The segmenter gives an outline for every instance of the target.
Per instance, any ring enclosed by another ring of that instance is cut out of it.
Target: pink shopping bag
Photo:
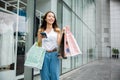
[[[70,31],[70,29],[67,25],[67,27],[65,27],[65,32],[64,41],[64,45],[65,55],[66,57],[70,56],[74,56],[80,54],[82,54],[82,52],[81,52],[79,47],[73,35]]]

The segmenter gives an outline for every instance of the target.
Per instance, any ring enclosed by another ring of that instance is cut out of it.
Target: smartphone
[[[39,33],[44,37],[47,38],[47,34],[44,32]]]

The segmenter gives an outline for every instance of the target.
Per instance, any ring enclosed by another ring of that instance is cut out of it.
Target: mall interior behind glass
[[[39,70],[35,69],[32,69],[24,66],[25,57],[27,52],[32,45],[37,41],[37,31],[41,24],[43,16],[47,11],[52,11],[55,13],[57,20],[58,25],[61,29],[66,26],[69,26],[71,31],[75,38],[78,44],[80,49],[83,53],[76,56],[68,57],[66,58],[68,59],[62,59],[60,64],[60,75],[62,75],[89,63],[95,61],[104,57],[107,58],[112,57],[112,50],[113,48],[119,50],[120,50],[120,43],[117,41],[120,41],[120,32],[119,27],[120,23],[120,1],[118,0],[0,0],[0,80],[21,80],[23,79],[30,80],[35,76],[40,74]],[[29,79],[25,76],[33,76]],[[6,78],[6,75],[10,75],[8,76]]]

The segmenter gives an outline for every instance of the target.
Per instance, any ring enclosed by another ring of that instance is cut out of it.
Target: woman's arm
[[[42,35],[40,34],[42,31],[42,29],[38,29],[37,37],[38,39],[38,46],[41,46],[42,44]]]
[[[58,28],[56,29],[57,33],[57,42],[58,46],[60,46],[62,34],[60,28]]]

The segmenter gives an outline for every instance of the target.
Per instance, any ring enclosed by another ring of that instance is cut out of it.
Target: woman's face
[[[48,13],[45,20],[46,20],[47,24],[51,24],[52,26],[53,22],[54,24],[55,18],[54,14],[50,12],[51,13]]]

